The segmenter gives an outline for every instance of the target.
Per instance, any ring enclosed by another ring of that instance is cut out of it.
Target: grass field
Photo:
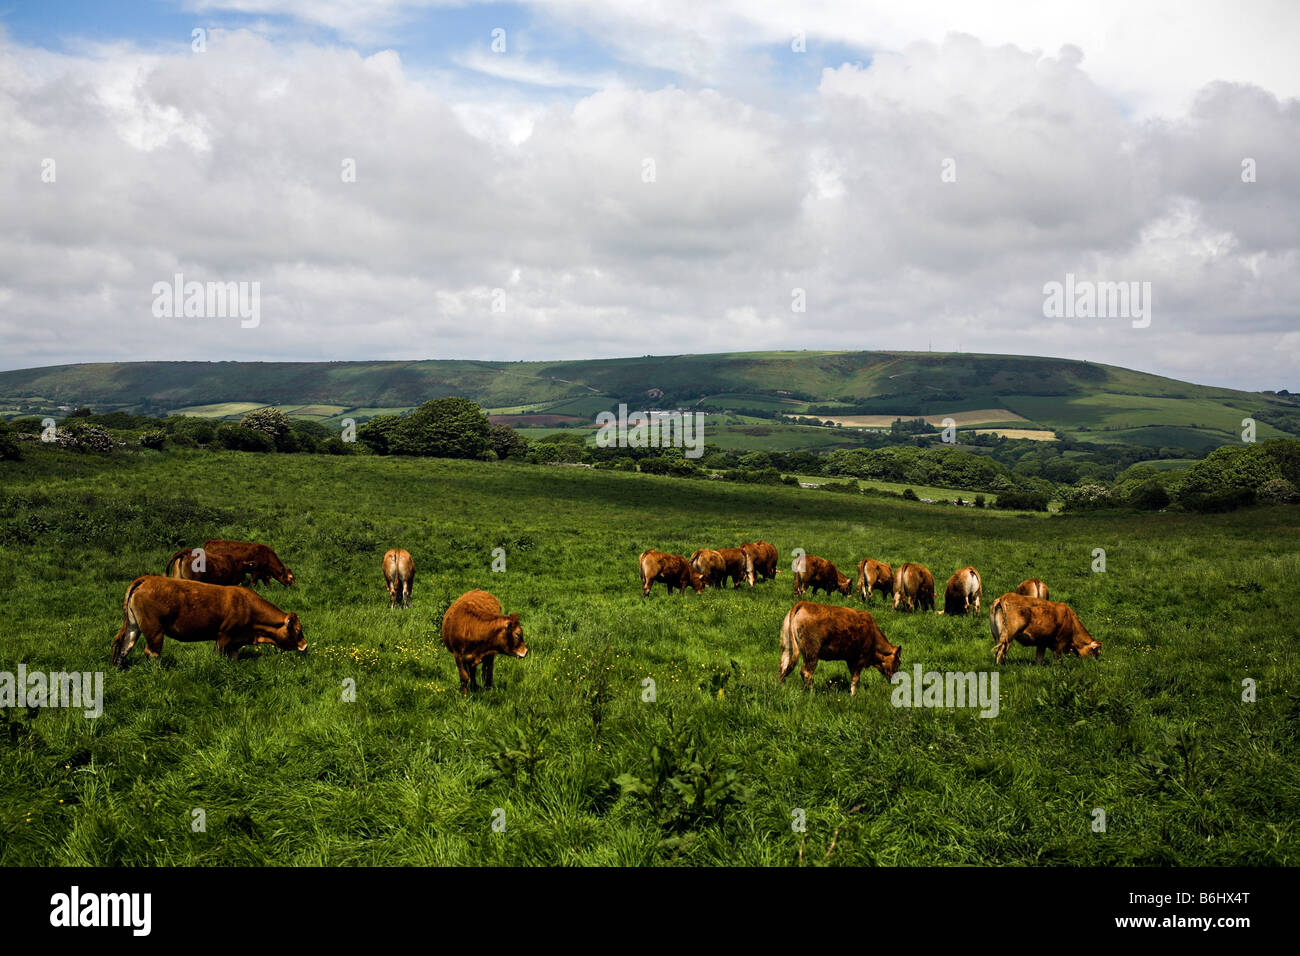
[[[974,511],[770,487],[501,463],[199,452],[115,452],[110,460],[34,447],[24,462],[0,464],[0,578],[12,626],[0,646],[0,671],[106,670],[126,586],[139,573],[159,570],[172,550],[217,535],[271,543],[301,583],[263,593],[301,616],[311,648],[302,656],[258,647],[231,664],[205,644],[166,643],[161,662],[147,662],[138,646],[126,670],[107,674],[103,715],[0,709],[0,864],[169,864],[1300,864],[1300,710],[1295,695],[1300,666],[1291,606],[1300,566],[1300,510],[1276,506],[1205,517],[1167,514],[1016,519]],[[861,556],[925,562],[939,582],[968,562],[983,573],[986,604],[1030,575],[1043,577],[1104,645],[1103,658],[1036,668],[1026,647],[995,669],[987,620],[871,609],[888,639],[903,646],[903,669],[998,672],[1000,712],[897,708],[874,670],[850,700],[845,665],[823,661],[812,694],[775,680],[780,622],[791,603],[789,571],[754,589],[640,597],[635,558],[647,546],[680,552],[759,537],[776,544],[785,569],[796,546],[851,568]],[[461,699],[451,656],[438,644],[438,623],[450,600],[471,587],[487,587],[523,619],[530,656],[498,664],[496,689]],[[409,548],[418,564],[412,609],[390,612],[378,563],[390,546]],[[488,570],[496,547],[505,549],[506,572]],[[1091,571],[1094,548],[1106,549],[1106,572]],[[1257,702],[1242,702],[1244,678],[1256,681]]]

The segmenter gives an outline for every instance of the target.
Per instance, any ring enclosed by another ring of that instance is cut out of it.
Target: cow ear
[[[293,625],[298,623],[298,617],[296,612],[291,612],[286,619],[286,624]]]
[[[519,613],[513,613],[508,616],[508,620],[513,624],[518,624],[520,620]]]

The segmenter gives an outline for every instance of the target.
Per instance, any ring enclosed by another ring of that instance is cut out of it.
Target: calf
[[[726,580],[726,563],[722,555],[718,551],[711,549],[698,549],[692,555],[689,563],[703,578],[707,586],[718,587]]]
[[[835,590],[846,596],[852,596],[852,581],[838,571],[834,564],[828,560],[817,556],[804,554],[797,558],[794,568],[794,593],[796,598],[802,598],[810,588],[815,595],[817,589],[823,589],[828,596]]]
[[[872,593],[878,591],[887,600],[892,593],[894,575],[890,565],[866,557],[858,566],[856,590],[860,598],[869,604]]]
[[[742,581],[747,580],[746,561],[746,554],[743,547],[729,547],[717,549],[717,553],[721,556],[725,564],[725,571],[723,582],[729,577],[733,583],[733,589],[741,586]]]
[[[523,659],[529,651],[524,643],[523,631],[518,614],[503,615],[500,601],[487,591],[473,590],[462,595],[449,607],[443,618],[441,633],[442,642],[454,656],[460,677],[460,691],[463,696],[470,689],[477,690],[476,669],[481,662],[485,689],[492,689],[493,669],[496,654],[507,654]]]
[[[683,592],[689,585],[698,593],[704,590],[705,580],[682,556],[648,549],[639,556],[639,566],[643,597],[647,597],[654,582],[659,581],[665,584],[670,595],[675,587]]]
[[[1026,580],[1020,584],[1015,593],[1019,595],[1027,596],[1037,598],[1043,600],[1050,600],[1050,596],[1048,586],[1040,579],[1032,578]]]
[[[158,658],[166,635],[183,642],[214,641],[217,652],[235,660],[243,646],[269,642],[285,650],[305,651],[307,647],[302,627],[295,613],[287,614],[251,590],[243,587],[223,586],[156,575],[145,575],[133,580],[124,597],[122,625],[114,640],[112,663],[121,668],[141,633],[145,636],[147,657]]]
[[[400,599],[403,608],[409,607],[415,573],[413,560],[408,551],[401,549],[389,549],[382,558],[382,568],[390,598],[390,609],[396,606]]]
[[[231,559],[241,565],[244,571],[250,575],[254,585],[273,579],[286,587],[297,586],[293,573],[287,569],[272,549],[266,545],[257,543],[222,539],[208,539],[204,544],[205,551],[210,555],[218,554]]]
[[[982,583],[978,572],[972,567],[968,566],[954,573],[946,585],[943,613],[947,615],[964,615],[973,606],[975,613],[979,613],[982,594]]]
[[[870,613],[858,609],[800,601],[787,614],[782,624],[779,682],[783,683],[803,654],[804,662],[801,672],[807,690],[811,691],[815,670],[820,659],[846,661],[851,677],[851,696],[856,694],[861,670],[868,666],[875,666],[888,681],[899,670],[902,646],[891,645],[885,638]]]
[[[1013,639],[1023,645],[1036,647],[1036,663],[1044,663],[1044,651],[1050,646],[1057,662],[1066,650],[1084,657],[1100,657],[1101,644],[1091,636],[1072,609],[1065,603],[1048,601],[1007,592],[996,600],[990,611],[990,629],[996,643],[993,648],[998,665],[1005,663],[1007,652]]]
[[[894,575],[893,592],[893,609],[898,610],[901,604],[905,604],[908,611],[934,609],[934,579],[932,573],[922,565],[913,563],[904,563]]]
[[[758,579],[769,580],[774,580],[779,572],[777,565],[778,554],[774,546],[764,541],[742,543],[741,547],[745,557],[745,578],[752,588]]]

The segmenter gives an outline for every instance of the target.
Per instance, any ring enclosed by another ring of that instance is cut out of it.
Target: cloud
[[[212,29],[206,53],[147,51],[119,42],[64,56],[0,40],[0,127],[11,162],[0,168],[0,198],[14,226],[0,234],[0,326],[6,367],[130,359],[562,358],[769,348],[925,348],[1064,355],[1250,388],[1293,386],[1300,269],[1300,177],[1291,146],[1300,139],[1300,104],[1254,84],[1211,81],[1177,115],[1143,116],[1070,45],[1045,53],[961,34],[903,44],[864,63],[829,66],[808,89],[779,102],[748,99],[746,82],[642,88],[600,76],[601,88],[540,100],[418,67],[391,49],[364,56],[347,46]],[[1044,319],[1042,286],[1069,273],[1100,281],[1151,281],[1155,311],[1148,330],[1122,321]],[[263,322],[253,330],[226,319],[154,319],[150,288],[180,272],[189,280],[261,282]],[[509,67],[532,88],[584,87],[596,73],[564,63],[516,58]],[[702,69],[733,75],[737,53],[727,45]],[[681,25],[708,46],[714,14]],[[57,181],[41,182],[44,159],[56,161]],[[1242,182],[1243,158],[1255,160],[1256,181]],[[745,27],[757,37],[778,32],[774,24]],[[808,309],[791,311],[797,288]]]

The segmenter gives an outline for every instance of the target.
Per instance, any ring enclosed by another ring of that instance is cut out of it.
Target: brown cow
[[[691,556],[689,564],[704,578],[707,586],[719,587],[726,581],[726,561],[718,551],[711,549],[698,549]]]
[[[518,614],[503,615],[500,601],[487,591],[473,590],[461,595],[448,609],[443,618],[441,633],[442,642],[455,657],[460,679],[460,691],[463,696],[470,689],[477,690],[476,669],[481,662],[485,689],[492,689],[494,660],[497,654],[507,654],[523,659],[529,651],[524,643],[523,631]]]
[[[764,541],[742,543],[741,548],[745,555],[745,578],[752,588],[758,579],[769,580],[774,580],[779,573],[777,566],[778,555],[774,546]]]
[[[888,681],[900,668],[902,647],[891,644],[886,640],[870,613],[858,609],[800,601],[787,614],[782,624],[779,680],[782,684],[803,654],[804,662],[801,672],[807,690],[811,690],[815,671],[819,660],[845,660],[851,675],[851,696],[856,693],[861,670],[867,666],[875,666]]]
[[[964,615],[973,607],[976,614],[980,613],[980,604],[982,596],[982,583],[979,575],[975,568],[968,566],[954,573],[946,584],[943,615]]]
[[[893,586],[893,609],[898,610],[901,603],[906,603],[906,610],[913,611],[919,609],[934,609],[934,579],[932,573],[923,565],[912,563],[904,563],[895,574]]]
[[[209,555],[220,554],[233,559],[251,576],[253,585],[272,579],[287,587],[297,586],[294,575],[286,568],[273,550],[266,545],[257,543],[222,539],[208,539],[204,544],[204,549]]]
[[[217,585],[228,586],[243,585],[246,575],[246,569],[232,558],[220,553],[208,554],[206,550],[201,548],[185,548],[174,553],[167,562],[164,577],[195,581]]]
[[[892,593],[894,576],[891,565],[867,558],[858,564],[856,591],[860,598],[869,604],[873,592],[879,591],[886,600]]]
[[[1100,657],[1101,643],[1092,638],[1075,613],[1066,603],[1048,601],[1007,592],[996,600],[990,611],[990,629],[996,643],[993,648],[998,665],[1005,663],[1007,652],[1013,639],[1026,646],[1036,646],[1036,663],[1044,663],[1044,651],[1051,646],[1057,662],[1066,650],[1084,657]]]
[[[156,658],[160,655],[165,635],[184,642],[214,640],[217,652],[236,660],[242,647],[252,644],[271,643],[285,650],[305,651],[307,647],[302,627],[295,612],[287,614],[251,590],[243,587],[222,586],[155,575],[145,575],[133,580],[124,597],[122,626],[114,640],[112,662],[121,668],[141,633],[145,636],[147,657]]]
[[[1015,593],[1019,595],[1027,596],[1037,598],[1043,600],[1050,600],[1050,594],[1047,584],[1040,579],[1036,578],[1032,578],[1026,580],[1020,584]]]
[[[817,556],[804,554],[797,558],[795,564],[795,578],[794,593],[797,598],[802,598],[810,588],[815,593],[819,588],[825,591],[828,596],[834,591],[838,591],[844,595],[851,596],[853,582],[838,571],[834,564],[828,560]]]
[[[683,592],[689,585],[698,593],[705,589],[705,580],[682,556],[649,549],[640,554],[639,565],[643,596],[647,597],[654,582],[659,581],[665,583],[670,595],[675,587]]]
[[[409,552],[402,549],[389,549],[382,558],[382,568],[390,598],[390,609],[396,606],[399,600],[403,608],[409,607],[415,572],[413,560]]]
[[[731,578],[733,582],[733,589],[741,586],[742,581],[747,580],[746,565],[746,555],[744,549],[740,547],[717,548],[718,553],[723,559],[726,567],[723,584],[726,578]]]

